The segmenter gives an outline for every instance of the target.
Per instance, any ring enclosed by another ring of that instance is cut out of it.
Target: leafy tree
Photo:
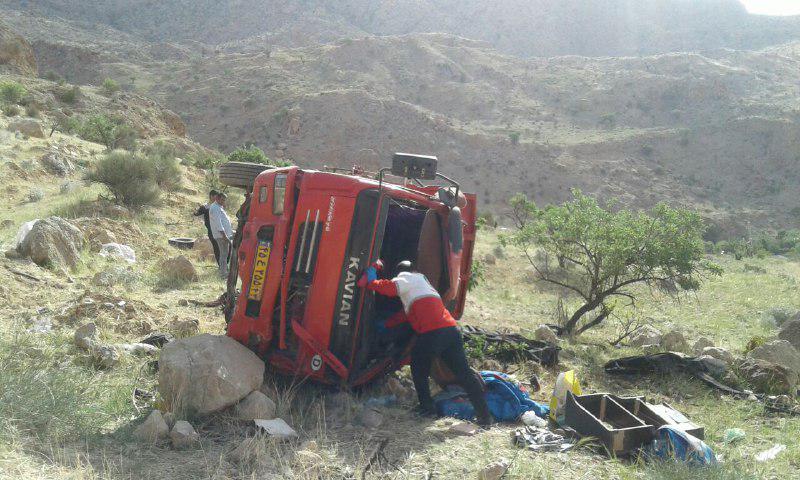
[[[19,83],[12,81],[7,81],[3,82],[0,82],[0,99],[1,99],[10,104],[19,104],[27,94],[27,90]]]
[[[135,150],[138,137],[137,132],[120,118],[112,118],[102,114],[92,116],[85,120],[80,128],[79,134],[83,139],[105,145],[109,151],[115,149]]]
[[[579,334],[602,323],[613,311],[619,299],[634,307],[637,293],[632,287],[641,284],[675,294],[679,287],[685,290],[698,289],[703,274],[719,274],[722,270],[716,265],[704,260],[703,221],[697,213],[660,204],[649,212],[615,211],[598,204],[596,200],[575,190],[573,200],[560,205],[540,209],[522,194],[512,198],[513,216],[517,229],[502,240],[522,249],[540,280],[559,286],[576,294],[583,302],[565,321],[564,328],[571,334]],[[537,247],[544,255],[536,254]]]
[[[255,145],[250,145],[252,146],[238,148],[228,155],[228,161],[255,163],[274,166],[288,166],[292,165],[291,162],[284,160],[278,160],[274,161],[268,158],[264,152]]]

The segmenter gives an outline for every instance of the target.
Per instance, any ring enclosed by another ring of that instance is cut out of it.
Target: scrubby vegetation
[[[228,155],[227,160],[235,162],[242,162],[255,163],[276,166],[288,166],[292,163],[285,160],[273,160],[267,157],[267,155],[261,149],[254,145],[251,145],[246,147],[241,147],[236,149]]]
[[[175,158],[161,151],[146,153],[136,153],[121,151],[114,151],[109,153],[96,163],[93,170],[88,176],[88,180],[105,185],[114,197],[116,202],[129,208],[138,209],[145,206],[157,204],[160,198],[162,189],[168,189],[177,186],[180,182],[180,171]]]
[[[541,281],[552,284],[580,297],[582,303],[562,325],[568,333],[579,334],[600,324],[613,314],[619,301],[635,306],[637,293],[631,288],[637,284],[647,284],[650,288],[669,292],[698,289],[703,274],[719,274],[719,267],[703,259],[704,247],[702,236],[704,225],[698,214],[660,204],[649,212],[635,212],[623,209],[615,211],[578,191],[573,191],[574,199],[562,205],[539,208],[523,195],[517,195],[511,202],[516,230],[504,240],[521,249]],[[588,314],[593,314],[593,319],[583,321]]]
[[[4,81],[0,83],[0,100],[9,104],[18,104],[23,101],[28,92],[23,85],[13,81]]]
[[[68,104],[75,104],[79,99],[82,94],[82,91],[80,87],[76,85],[70,87],[66,86],[59,87],[56,93],[57,98],[61,101]]]
[[[122,117],[97,114],[87,118],[73,117],[64,117],[60,120],[58,128],[65,133],[73,133],[86,140],[102,144],[106,146],[108,150],[121,149],[132,151],[136,148],[138,137],[136,130],[127,124]]]
[[[101,88],[104,94],[110,96],[119,91],[121,86],[114,80],[110,78],[106,78],[103,82]]]

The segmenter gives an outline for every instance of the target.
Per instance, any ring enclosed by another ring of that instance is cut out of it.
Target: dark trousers
[[[215,262],[218,264],[219,263],[219,259],[220,253],[219,246],[215,238],[209,233],[208,237],[211,243],[213,250],[215,258]]]
[[[463,341],[460,332],[457,327],[447,327],[418,335],[411,353],[411,367],[413,380],[422,409],[432,411],[434,407],[430,392],[429,379],[433,360],[437,357],[451,370],[460,386],[466,391],[474,408],[479,421],[490,418],[487,404],[483,388],[475,372],[469,367],[463,345]]]

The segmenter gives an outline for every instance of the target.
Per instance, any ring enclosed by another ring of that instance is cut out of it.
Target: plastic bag
[[[563,419],[564,411],[564,406],[566,402],[567,392],[571,392],[575,395],[581,395],[581,389],[574,370],[560,373],[557,378],[552,396],[550,402],[550,418],[555,421],[561,423],[558,419]]]
[[[666,460],[677,460],[686,462],[693,465],[716,465],[718,462],[714,452],[701,440],[676,427],[667,425],[661,427],[657,430],[656,437],[651,446],[651,453],[657,457]]]

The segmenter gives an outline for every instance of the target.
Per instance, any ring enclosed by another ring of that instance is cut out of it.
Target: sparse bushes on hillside
[[[56,92],[56,97],[61,101],[68,104],[73,104],[77,102],[81,96],[82,92],[79,86],[75,85],[76,86],[69,87],[67,86],[59,88]]]
[[[5,81],[0,83],[0,99],[10,104],[20,104],[28,93],[24,86],[14,81]]]
[[[104,115],[95,115],[85,120],[80,126],[77,133],[83,139],[105,145],[108,150],[123,149],[132,151],[135,150],[138,137],[137,132],[118,117],[111,117]]]
[[[293,164],[285,160],[270,160],[261,149],[254,145],[246,147],[239,147],[226,157],[228,161],[241,162],[255,163],[274,166],[289,166]]]
[[[175,188],[180,182],[180,172],[175,157],[164,153],[164,151],[149,154],[145,153],[138,154],[119,150],[108,153],[99,161],[95,165],[88,177],[90,181],[105,185],[112,194],[116,203],[135,209],[156,204],[160,198],[161,190]]]
[[[110,78],[106,78],[103,82],[101,87],[104,94],[108,96],[112,95],[120,90],[120,85],[114,80]]]
[[[214,168],[221,163],[225,161],[225,157],[219,155],[202,153],[191,156],[189,159],[190,164],[194,166],[205,170],[209,170]]]
[[[502,241],[520,248],[527,257],[539,280],[549,283],[577,295],[581,304],[562,325],[568,333],[579,334],[598,325],[614,314],[618,301],[633,306],[638,293],[630,287],[639,283],[669,293],[677,291],[676,287],[691,290],[699,288],[701,275],[720,273],[719,267],[704,260],[703,221],[697,213],[660,204],[649,212],[615,211],[578,191],[573,191],[574,199],[564,204],[541,209],[521,194],[512,199],[513,216],[517,230]]]
[[[152,162],[155,172],[155,180],[157,185],[163,190],[170,191],[180,186],[181,178],[181,173],[176,151],[174,147],[164,142],[156,142],[155,144],[144,149],[144,155]]]
[[[6,104],[2,106],[2,111],[5,116],[9,117],[13,117],[19,115],[20,111],[19,107],[17,105],[13,104]]]

